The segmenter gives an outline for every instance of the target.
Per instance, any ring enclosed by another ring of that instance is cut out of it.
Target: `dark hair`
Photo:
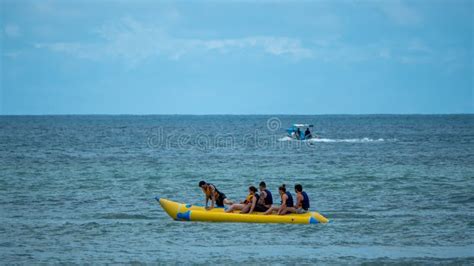
[[[255,193],[257,192],[257,190],[254,186],[250,186],[249,189],[251,191]]]
[[[264,187],[266,187],[266,183],[263,181],[261,181],[259,185],[259,186]]]
[[[201,187],[207,183],[204,181],[200,181],[199,183],[199,187]]]
[[[286,189],[285,184],[283,184],[279,187],[279,191],[280,190],[284,192],[286,192]]]
[[[301,184],[296,184],[295,186],[295,190],[299,192],[300,192],[304,189],[303,188]]]

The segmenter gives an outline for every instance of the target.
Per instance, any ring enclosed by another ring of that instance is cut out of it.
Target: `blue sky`
[[[382,113],[474,113],[473,78],[473,58],[474,12],[473,1],[439,1],[435,0],[403,1],[303,1],[298,3],[282,1],[198,1],[21,1],[1,0],[1,63],[0,114],[359,114]]]

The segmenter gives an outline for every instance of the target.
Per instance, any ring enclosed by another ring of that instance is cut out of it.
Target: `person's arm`
[[[208,196],[204,188],[201,188],[203,192],[205,195],[205,208],[207,208],[208,204],[209,197]]]
[[[215,188],[213,187],[211,187],[211,205],[209,209],[213,209],[215,204],[216,199],[215,196]]]
[[[297,198],[297,202],[295,206],[295,208],[299,208],[301,203],[302,206],[302,204],[303,198],[301,194],[302,193],[298,193]]]
[[[257,201],[256,197],[254,196],[252,199],[251,207],[249,212],[248,212],[249,214],[252,213],[256,205]]]
[[[260,192],[260,196],[259,200],[262,205],[264,205],[265,201],[265,200],[267,196],[266,192],[262,191]]]
[[[285,193],[285,195],[283,195],[282,199],[282,203],[278,211],[278,215],[280,215],[281,214],[283,210],[285,210],[287,206],[286,207],[286,202],[288,197]]]

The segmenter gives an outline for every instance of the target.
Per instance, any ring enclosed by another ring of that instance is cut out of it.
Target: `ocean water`
[[[333,263],[447,263],[474,264],[474,115],[449,115],[287,116],[152,116],[0,116],[0,263],[7,263],[235,263],[266,264]],[[155,196],[196,204],[205,202],[197,183],[201,180],[212,182],[232,200],[244,199],[248,185],[257,185],[263,179],[276,196],[278,187],[282,182],[291,187],[301,182],[311,199],[312,208],[330,219],[330,223],[313,225],[200,223],[173,221],[154,200]],[[315,125],[314,134],[320,138],[312,141],[293,141],[286,138],[284,129],[294,123],[310,123]]]

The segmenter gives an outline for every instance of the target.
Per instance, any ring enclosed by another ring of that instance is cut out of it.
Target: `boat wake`
[[[369,138],[365,137],[366,138],[361,138],[343,139],[339,139],[319,138],[315,138],[307,140],[302,140],[302,142],[313,142],[332,143],[370,143],[377,142],[392,141],[396,141],[396,139],[391,139],[387,140],[382,138],[376,139]],[[294,139],[287,136],[286,137],[280,138],[279,141],[299,141]]]

